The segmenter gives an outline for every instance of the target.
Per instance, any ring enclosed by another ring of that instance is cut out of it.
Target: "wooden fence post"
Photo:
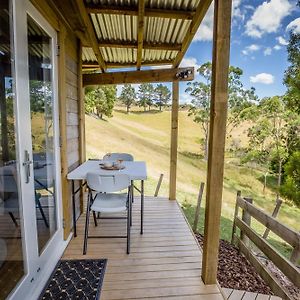
[[[242,219],[249,227],[251,224],[251,215],[245,210],[243,210],[242,215]],[[245,243],[243,244],[248,245],[249,240],[243,232],[242,230],[241,232],[241,240]],[[244,197],[244,200],[252,204],[253,203],[253,199],[249,197]]]
[[[195,213],[195,215],[193,227],[193,231],[196,232],[199,219],[201,204],[204,188],[204,184],[205,183],[201,182],[198,196],[197,205]]]
[[[292,252],[290,259],[290,260],[293,264],[297,264],[298,260],[300,260],[300,244],[299,242],[298,246],[296,246]]]
[[[234,237],[236,230],[235,220],[238,215],[238,205],[237,201],[239,197],[240,199],[241,195],[241,191],[239,191],[241,190],[237,191],[237,195],[236,200],[235,208],[233,220],[232,234],[231,239],[231,244],[234,244]]]
[[[155,191],[154,196],[155,197],[157,197],[160,189],[161,185],[164,175],[165,174],[160,174],[160,177]]]
[[[280,208],[282,204],[282,200],[278,198],[276,200],[276,204],[274,210],[272,214],[272,217],[276,218],[279,212]],[[263,238],[265,239],[267,238],[270,231],[270,229],[266,228],[265,233],[264,231]]]

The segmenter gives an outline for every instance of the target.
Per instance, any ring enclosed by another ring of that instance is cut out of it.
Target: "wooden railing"
[[[281,255],[267,240],[256,232],[251,226],[251,218],[253,218],[263,225],[269,230],[274,233],[294,248],[292,256],[297,257],[300,246],[300,234],[289,228],[281,223],[273,217],[253,205],[251,198],[242,198],[240,192],[238,192],[235,211],[233,227],[232,241],[238,244],[239,250],[243,253],[256,269],[262,278],[268,283],[275,294],[284,299],[293,299],[287,290],[257,257],[251,249],[250,241],[269,259],[270,259],[277,268],[296,286],[300,289],[300,271],[295,264]],[[239,216],[239,210],[242,209],[242,217]],[[240,230],[240,236],[236,232],[238,227]]]

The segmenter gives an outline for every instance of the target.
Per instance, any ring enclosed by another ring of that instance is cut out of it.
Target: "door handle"
[[[30,178],[31,174],[30,171],[30,164],[34,163],[30,160],[29,153],[26,149],[25,151],[25,158],[23,164],[23,165],[25,168],[26,181],[24,182],[29,183]]]

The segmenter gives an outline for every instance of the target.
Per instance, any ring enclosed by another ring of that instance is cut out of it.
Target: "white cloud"
[[[265,1],[260,5],[256,9],[250,19],[246,24],[246,34],[252,37],[261,38],[263,34],[268,33],[276,32],[279,28],[281,24],[282,19],[287,16],[291,13],[293,9],[293,5],[291,4],[289,0],[272,0],[270,1]]]
[[[195,74],[197,70],[200,66],[197,62],[197,59],[194,57],[185,57],[187,58],[183,58],[180,64],[180,67],[194,67],[195,69]]]
[[[291,22],[287,25],[286,30],[288,31],[292,30],[295,34],[296,33],[300,34],[300,18],[297,18]]]
[[[280,36],[275,39],[279,42],[279,44],[284,46],[288,45],[288,41],[286,40],[281,36]]]
[[[213,37],[213,31],[214,11],[214,4],[212,3],[205,16],[199,28],[194,37],[193,41],[211,41]]]
[[[283,48],[279,45],[276,45],[272,48],[277,51],[282,49]]]
[[[259,74],[258,74],[254,76],[250,76],[250,82],[253,83],[271,84],[274,82],[274,76],[271,74],[265,73],[261,73]]]
[[[244,48],[246,49],[242,50],[242,52],[244,55],[248,55],[249,54],[257,51],[261,48],[260,46],[256,44],[251,44],[253,45],[250,45]]]
[[[268,47],[263,51],[265,52],[263,52],[265,56],[271,55],[272,53],[272,48]]]
[[[213,33],[214,13],[214,4],[213,1],[207,12],[199,28],[194,37],[193,41],[212,41],[213,37]],[[232,10],[233,20],[238,19],[244,19],[244,15],[240,9],[239,7],[241,2],[241,0],[233,0],[233,6]]]

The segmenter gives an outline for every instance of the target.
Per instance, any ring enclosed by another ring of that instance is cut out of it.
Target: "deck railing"
[[[298,256],[297,252],[300,248],[300,234],[284,225],[273,217],[253,205],[251,198],[242,198],[240,193],[238,193],[236,203],[233,228],[232,239],[233,242],[237,243],[240,250],[243,253],[256,269],[262,278],[268,283],[275,294],[285,299],[293,299],[287,290],[257,257],[251,249],[250,241],[290,280],[294,285],[300,288],[300,271],[298,267],[289,260],[281,255],[265,238],[257,233],[251,226],[251,219],[252,217],[287,243],[293,247],[292,257]],[[242,209],[242,217],[239,216],[239,210]],[[240,236],[236,232],[238,227],[240,231]]]

